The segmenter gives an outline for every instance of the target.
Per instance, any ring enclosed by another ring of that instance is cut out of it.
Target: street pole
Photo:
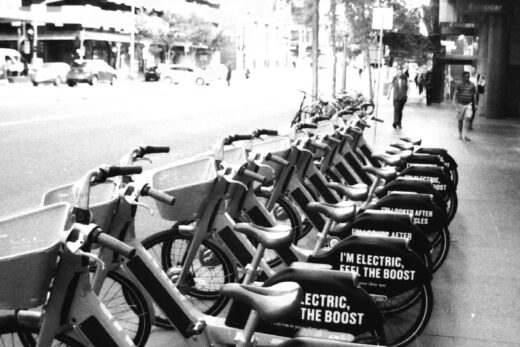
[[[313,63],[312,78],[312,98],[314,101],[318,100],[318,74],[319,44],[318,40],[319,30],[319,0],[314,0],[313,17],[313,26],[312,49],[312,59]]]
[[[136,0],[132,0],[131,3],[131,19],[130,40],[130,78],[133,79],[134,77],[135,52],[135,32],[134,34],[135,26],[135,6],[134,1]]]
[[[375,112],[376,119],[378,115],[379,101],[380,87],[381,81],[382,59],[382,45],[383,31],[383,27],[381,26],[379,35],[380,35],[379,43],[378,62],[378,74],[376,90]],[[377,120],[374,125],[374,143],[375,145],[377,130],[377,122],[378,124]]]

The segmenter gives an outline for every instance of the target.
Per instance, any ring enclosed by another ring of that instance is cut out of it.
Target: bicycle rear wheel
[[[39,327],[29,327],[18,323],[13,315],[9,314],[9,315],[0,316],[0,346],[5,347],[33,347],[37,345],[38,337]],[[84,347],[85,345],[69,336],[60,334],[61,335],[56,336],[51,346],[54,347]]]
[[[226,283],[235,282],[237,277],[236,269],[227,255],[213,242],[209,240],[204,240],[193,263],[190,267],[190,287],[183,291],[190,303],[204,313],[210,315],[217,315],[226,305],[230,299],[220,294],[220,288]],[[184,235],[172,230],[165,230],[150,236],[143,240],[142,244],[158,262],[166,273],[171,274],[171,270],[182,267],[184,260],[192,239],[191,235]],[[165,328],[174,328],[159,309],[155,309],[156,325]]]
[[[378,305],[385,318],[384,328],[387,346],[405,346],[414,340],[425,328],[430,318],[433,307],[433,293],[430,283],[426,283],[421,286],[413,289]],[[400,303],[397,306],[396,301]]]

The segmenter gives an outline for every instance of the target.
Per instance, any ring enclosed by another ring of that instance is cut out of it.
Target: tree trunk
[[[347,48],[348,40],[348,35],[345,34],[343,37],[343,56],[342,67],[341,86],[341,90],[342,92],[346,92],[347,68],[348,65],[347,62],[348,46]]]
[[[374,95],[372,79],[372,74],[370,62],[369,47],[368,42],[366,42],[364,43],[365,49],[364,48],[365,56],[365,60],[367,63],[369,86],[369,91],[370,99],[374,100]]]
[[[337,63],[336,46],[336,0],[330,0],[330,8],[331,30],[331,35],[330,35],[332,51],[332,87],[331,96],[334,100],[336,89],[336,67]]]
[[[318,75],[319,45],[318,39],[319,31],[319,0],[314,0],[313,7],[313,24],[312,47],[312,60],[313,64],[312,77],[312,98],[314,101],[318,100]]]

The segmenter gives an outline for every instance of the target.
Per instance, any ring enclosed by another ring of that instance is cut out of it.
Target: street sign
[[[373,15],[372,25],[372,29],[379,30],[391,30],[393,27],[393,8],[374,8]]]

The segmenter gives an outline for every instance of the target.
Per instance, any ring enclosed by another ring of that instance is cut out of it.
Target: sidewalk
[[[511,119],[495,120],[476,118],[470,142],[458,140],[457,123],[451,105],[438,105],[426,106],[424,99],[415,95],[410,98],[404,109],[403,130],[394,130],[392,126],[393,112],[391,101],[382,100],[378,116],[386,121],[377,125],[376,140],[374,145],[374,129],[368,129],[366,133],[370,145],[381,151],[403,134],[423,138],[423,146],[446,148],[459,164],[458,211],[449,228],[451,235],[451,247],[446,262],[433,277],[434,309],[430,322],[423,333],[411,346],[520,346],[520,313],[518,309],[520,298],[520,258],[518,254],[520,246],[518,203],[520,195],[520,121]]]

